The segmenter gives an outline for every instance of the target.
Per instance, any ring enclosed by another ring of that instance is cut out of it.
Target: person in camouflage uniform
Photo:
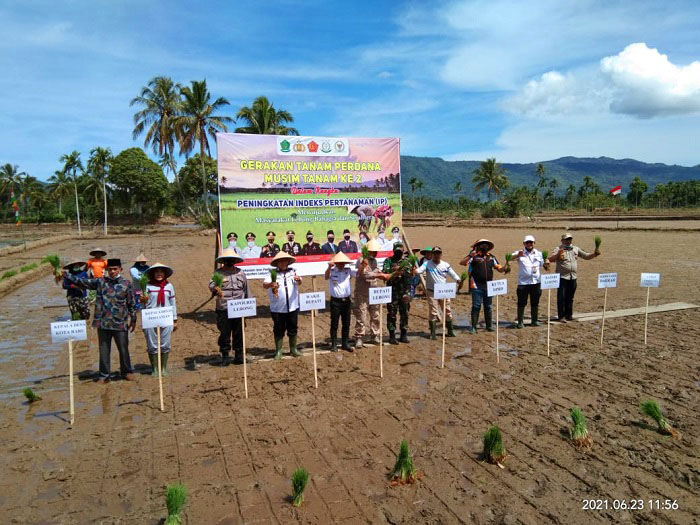
[[[397,241],[393,247],[393,255],[385,260],[383,267],[383,273],[392,274],[387,281],[387,285],[392,287],[392,301],[387,306],[387,326],[390,337],[390,344],[398,344],[395,334],[396,328],[397,313],[400,317],[400,342],[405,343],[409,342],[407,335],[408,322],[410,307],[410,299],[411,279],[414,271],[403,249],[403,242]]]

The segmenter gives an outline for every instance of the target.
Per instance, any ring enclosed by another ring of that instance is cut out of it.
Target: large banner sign
[[[269,261],[281,250],[293,255],[297,261],[294,266],[299,275],[322,275],[334,253],[342,251],[352,259],[357,259],[365,242],[375,237],[382,245],[379,259],[390,255],[395,241],[400,238],[401,219],[400,156],[398,138],[351,138],[284,136],[219,133],[217,137],[218,177],[221,237],[224,248],[232,247],[245,260],[239,265],[249,278],[263,278],[269,274]]]

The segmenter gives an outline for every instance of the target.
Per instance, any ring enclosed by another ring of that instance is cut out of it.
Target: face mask
[[[288,236],[287,238],[289,242],[293,242],[294,240],[294,236]]]
[[[311,242],[313,240],[313,236],[307,236],[306,238],[308,242]]]
[[[268,243],[271,245],[274,244],[274,239],[268,239]]]
[[[394,249],[393,252],[394,256],[399,257],[403,255],[403,251],[400,249]]]
[[[350,239],[350,235],[345,235],[344,238],[347,241],[351,240]]]
[[[333,243],[334,239],[334,237],[330,236],[328,238],[328,242],[331,243]]]
[[[399,239],[399,235],[398,233],[394,233],[393,236],[393,238],[398,240]]]
[[[360,241],[362,245],[365,245],[367,243],[367,239],[363,238],[361,238]]]
[[[236,247],[237,243],[237,241],[236,240],[233,240],[229,241],[229,246],[232,247]]]
[[[380,232],[378,236],[379,238],[383,240],[385,239],[385,235],[384,232]]]
[[[248,247],[252,247],[251,248],[255,246],[255,241],[250,241],[247,243]]]

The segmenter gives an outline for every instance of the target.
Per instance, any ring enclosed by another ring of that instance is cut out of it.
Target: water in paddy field
[[[61,352],[67,352],[65,344],[52,344],[50,340],[50,322],[70,320],[70,314],[65,295],[66,291],[56,284],[50,275],[20,288],[0,299],[0,377],[0,400],[21,396],[22,389],[52,375]]]

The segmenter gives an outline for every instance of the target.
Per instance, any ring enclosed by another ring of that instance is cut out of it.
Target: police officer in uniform
[[[272,258],[277,255],[280,251],[279,245],[275,243],[275,233],[272,231],[268,231],[266,235],[268,242],[269,243],[262,247],[261,253],[260,257],[265,258]]]
[[[302,250],[301,246],[298,242],[294,242],[295,231],[291,230],[286,231],[287,238],[287,242],[282,245],[282,251],[293,256],[297,256],[302,254]]]

